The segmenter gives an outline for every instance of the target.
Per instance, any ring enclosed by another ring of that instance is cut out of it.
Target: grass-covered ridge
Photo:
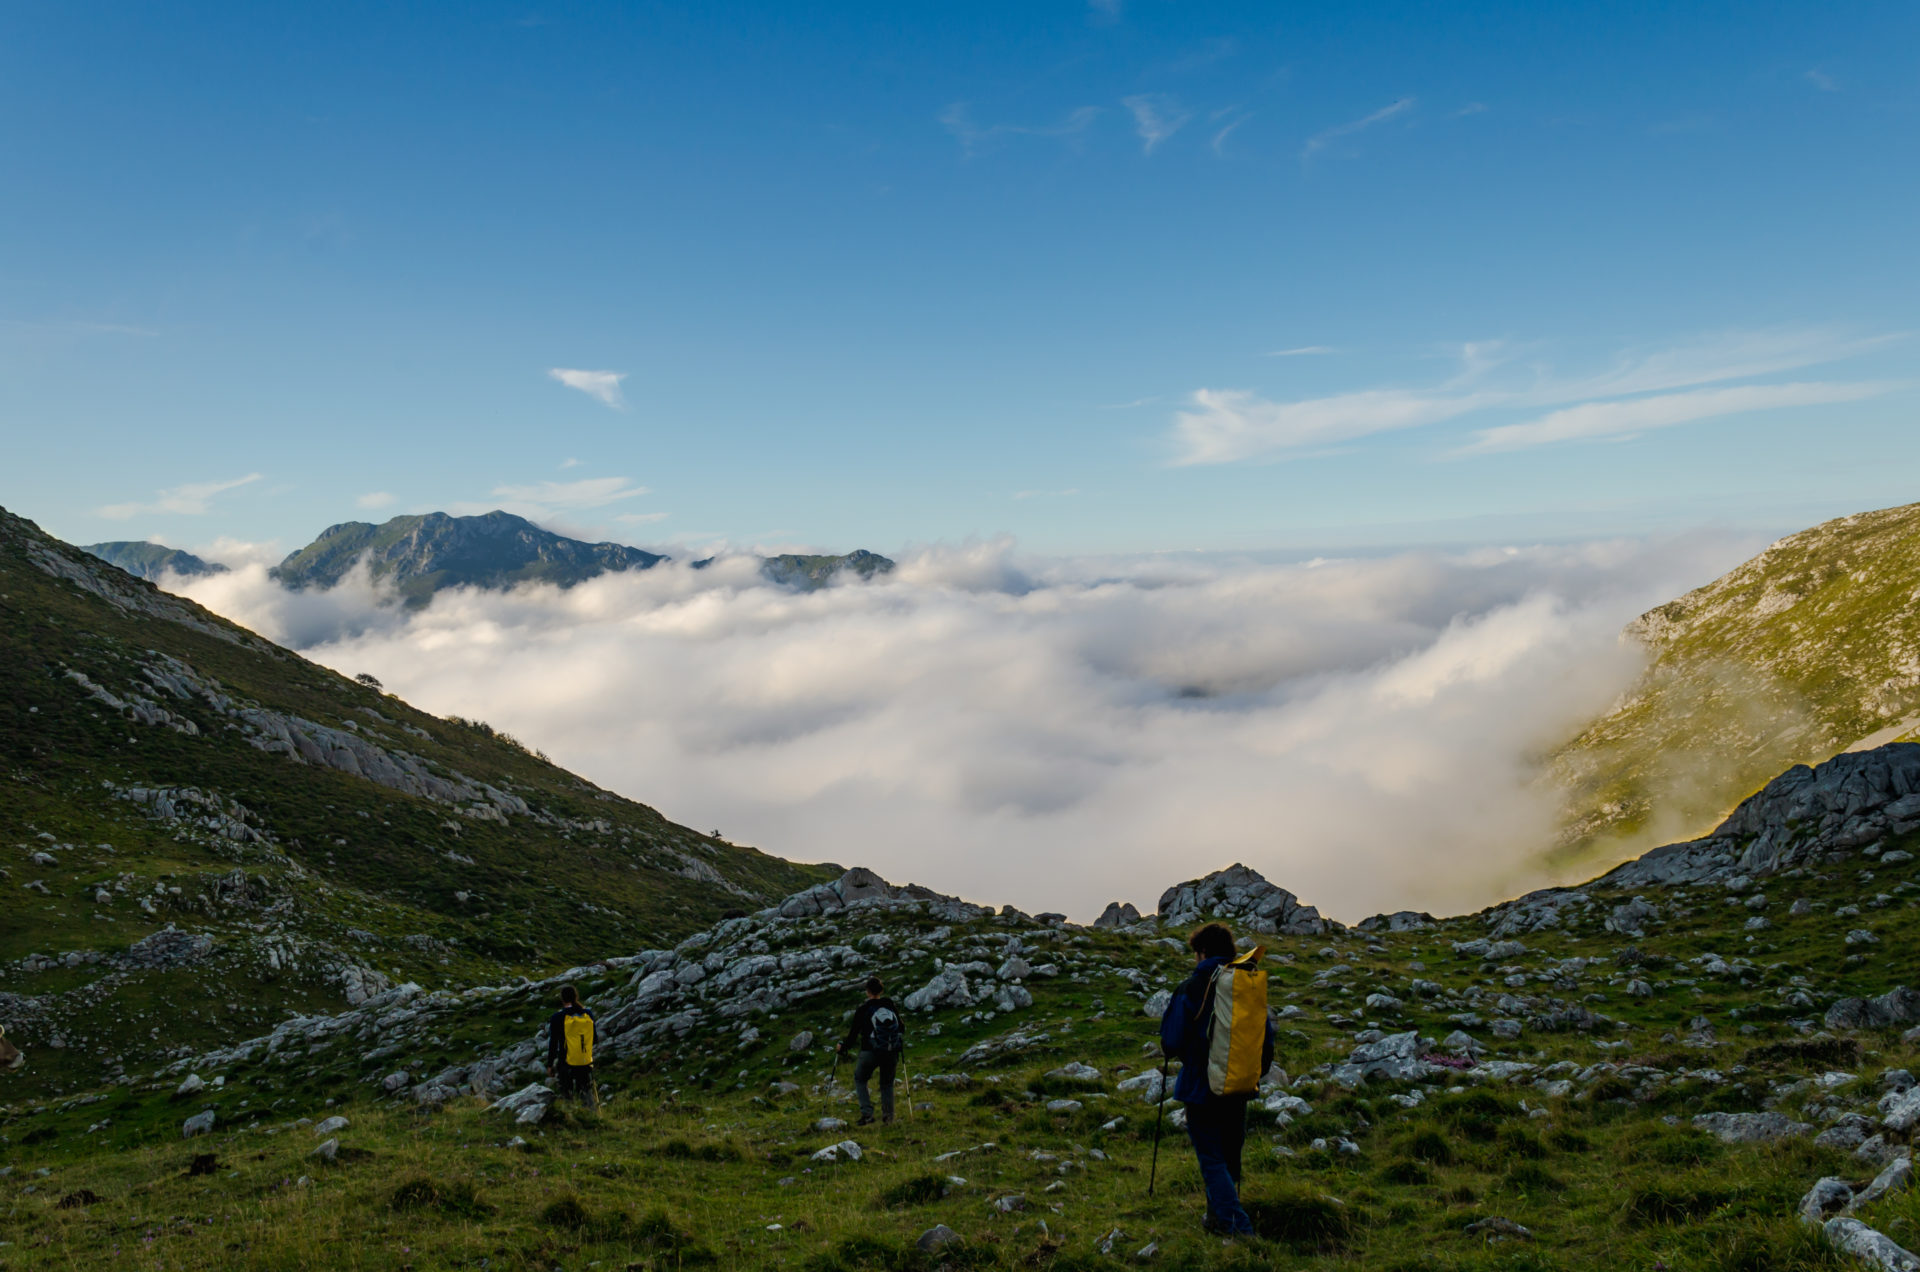
[[[1842,517],[1790,536],[1718,580],[1645,614],[1628,630],[1649,652],[1652,661],[1631,694],[1554,755],[1550,775],[1568,789],[1570,814],[1564,856],[1600,867],[1659,844],[1700,834],[1775,774],[1796,763],[1816,763],[1861,741],[1890,742],[1920,727],[1920,503]]]
[[[11,1038],[45,1055],[63,1043],[63,1064],[38,1066],[22,1085],[48,1091],[85,1086],[174,1052],[255,1032],[289,1010],[332,1010],[393,980],[457,986],[538,974],[682,936],[733,910],[754,908],[832,874],[698,833],[578,778],[480,723],[434,718],[385,693],[322,668],[0,513],[0,763],[0,1021]],[[209,937],[209,949],[145,962],[128,950],[168,925]],[[311,755],[272,733],[298,728]]]

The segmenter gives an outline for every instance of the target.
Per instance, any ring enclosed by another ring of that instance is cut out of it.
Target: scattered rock
[[[1854,1199],[1854,1193],[1850,1185],[1843,1180],[1833,1177],[1823,1177],[1817,1181],[1801,1200],[1795,1211],[1803,1222],[1813,1226],[1822,1226],[1829,1217],[1847,1211]]]
[[[1920,1272],[1920,1259],[1871,1227],[1849,1217],[1835,1217],[1827,1221],[1823,1229],[1826,1240],[1838,1250],[1852,1255],[1883,1272]]]
[[[328,1138],[312,1150],[308,1155],[326,1161],[332,1161],[336,1160],[339,1147],[338,1139],[334,1138]]]
[[[344,1116],[334,1115],[326,1118],[313,1127],[313,1133],[316,1137],[331,1135],[349,1128],[350,1124],[349,1120]]]
[[[916,1248],[924,1253],[933,1254],[961,1241],[959,1234],[944,1224],[938,1224],[922,1234],[916,1241]]]
[[[188,1138],[212,1132],[216,1119],[215,1111],[209,1109],[185,1119],[182,1125],[182,1136]]]
[[[1491,1238],[1508,1238],[1528,1240],[1534,1239],[1531,1230],[1504,1217],[1493,1216],[1478,1220],[1467,1225],[1464,1230],[1467,1234],[1485,1236]]]
[[[1696,1115],[1691,1122],[1695,1128],[1707,1132],[1728,1143],[1767,1143],[1811,1133],[1814,1128],[1809,1124],[1797,1122],[1777,1112],[1747,1113],[1732,1113],[1716,1112]]]

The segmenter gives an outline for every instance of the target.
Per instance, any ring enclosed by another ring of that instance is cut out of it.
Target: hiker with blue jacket
[[[858,1052],[854,1075],[860,1113],[857,1125],[871,1125],[875,1118],[869,1087],[870,1080],[877,1073],[880,1079],[882,1122],[889,1124],[894,1121],[894,1082],[904,1042],[903,1023],[893,1000],[885,995],[882,981],[875,975],[865,981],[865,1001],[854,1012],[847,1035],[838,1048],[839,1055]]]
[[[1274,1024],[1266,1009],[1266,973],[1248,969],[1257,963],[1260,950],[1236,961],[1235,941],[1227,926],[1214,922],[1197,929],[1188,940],[1198,962],[1193,974],[1174,993],[1160,1022],[1163,1055],[1181,1063],[1171,1093],[1185,1108],[1186,1128],[1197,1159],[1207,1198],[1206,1231],[1230,1236],[1251,1235],[1254,1227],[1239,1198],[1247,1108],[1260,1079],[1273,1064]],[[1215,1020],[1226,1019],[1231,1035],[1216,1039]]]

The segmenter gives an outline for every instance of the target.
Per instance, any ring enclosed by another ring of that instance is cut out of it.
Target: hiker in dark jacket
[[[1198,959],[1195,971],[1173,994],[1161,1021],[1161,1039],[1164,1056],[1181,1061],[1171,1094],[1185,1106],[1186,1126],[1200,1168],[1208,1203],[1206,1230],[1229,1235],[1251,1235],[1254,1228],[1239,1198],[1247,1109],[1251,1096],[1216,1096],[1209,1085],[1208,1067],[1213,1005],[1209,991],[1215,971],[1235,957],[1235,943],[1229,928],[1214,922],[1194,931],[1188,943]],[[1260,1072],[1264,1074],[1272,1065],[1275,1028],[1270,1014],[1266,1022]]]
[[[560,988],[561,1008],[548,1019],[549,1037],[547,1067],[549,1078],[556,1079],[559,1097],[573,1099],[597,1109],[597,1094],[593,1080],[593,1052],[596,1039],[596,1026],[593,1014],[579,1002],[576,987],[568,983]]]
[[[847,1036],[838,1047],[839,1055],[857,1052],[854,1076],[860,1112],[858,1125],[870,1125],[875,1119],[868,1083],[877,1071],[880,1080],[882,1121],[889,1124],[894,1120],[894,1081],[905,1038],[901,1018],[892,999],[884,995],[882,982],[876,975],[865,981],[866,999],[854,1013]]]

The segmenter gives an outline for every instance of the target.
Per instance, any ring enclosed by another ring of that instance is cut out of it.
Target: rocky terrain
[[[1775,774],[1796,763],[1817,763],[1843,750],[1897,740],[1920,724],[1920,503],[1843,517],[1787,537],[1723,577],[1640,617],[1625,634],[1649,653],[1648,667],[1633,691],[1554,755],[1550,776],[1569,791],[1567,832],[1559,854],[1567,860],[1606,866],[1660,843],[1700,833]]]

